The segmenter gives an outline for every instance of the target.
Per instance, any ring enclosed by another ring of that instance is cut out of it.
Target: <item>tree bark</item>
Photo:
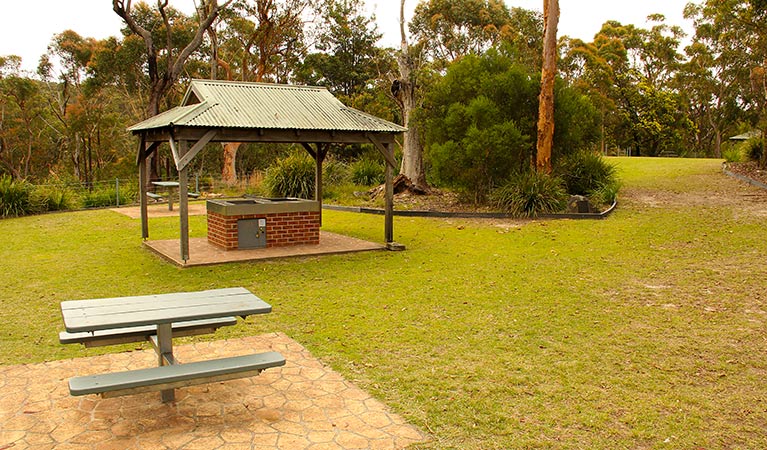
[[[403,137],[403,157],[400,169],[400,173],[409,179],[415,186],[423,191],[428,191],[428,185],[426,181],[423,157],[423,149],[417,127],[411,121],[412,115],[417,106],[417,91],[416,74],[417,68],[410,52],[405,30],[404,4],[406,0],[401,0],[400,7],[400,22],[401,48],[397,59],[399,72],[399,79],[395,81],[397,87],[393,89],[393,93],[402,111],[403,117],[403,124],[408,130]]]
[[[237,181],[236,168],[236,159],[237,151],[243,143],[237,142],[231,142],[227,143],[222,143],[223,151],[222,180],[225,184],[232,185]]]
[[[559,7],[558,0],[544,0],[544,42],[541,84],[541,90],[539,98],[539,114],[537,136],[536,171],[550,173],[552,169],[551,161],[554,131],[554,87],[557,70],[556,66],[557,58],[557,28],[559,17]]]

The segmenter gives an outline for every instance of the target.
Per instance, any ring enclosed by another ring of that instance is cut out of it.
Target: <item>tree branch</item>
[[[168,75],[171,80],[175,80],[183,69],[183,66],[186,60],[199,46],[202,42],[205,32],[212,24],[218,15],[219,11],[227,7],[233,0],[227,0],[223,5],[219,6],[216,0],[213,0],[208,16],[200,24],[193,39],[189,43],[181,52],[177,57]]]
[[[167,13],[165,9],[168,5],[168,0],[158,0],[157,3],[158,10],[162,18],[165,28],[166,41],[166,45],[168,72],[170,72],[173,59],[172,56],[172,31],[170,22]]]
[[[131,31],[137,35],[141,36],[145,43],[148,59],[148,72],[150,76],[150,80],[154,83],[157,72],[157,57],[151,33],[136,23],[131,14],[131,0],[112,0],[113,6],[113,11],[120,17],[121,17]]]

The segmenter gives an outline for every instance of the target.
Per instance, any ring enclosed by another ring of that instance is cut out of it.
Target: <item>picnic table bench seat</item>
[[[148,197],[156,201],[158,201],[162,200],[162,196],[158,194],[152,192],[148,192],[146,193],[147,197]]]
[[[100,330],[92,332],[78,332],[72,333],[64,331],[59,333],[59,340],[61,344],[83,344],[87,347],[96,347],[143,341],[157,333],[157,325],[148,325],[116,329]],[[213,333],[220,327],[236,325],[237,321],[236,317],[224,317],[219,318],[183,321],[171,324],[174,337],[192,336]]]
[[[111,397],[163,390],[248,377],[257,375],[264,369],[286,365],[284,357],[277,352],[262,353],[180,364],[169,365],[129,371],[86,376],[71,378],[69,382],[70,393],[74,396],[93,394],[100,394],[104,397]]]

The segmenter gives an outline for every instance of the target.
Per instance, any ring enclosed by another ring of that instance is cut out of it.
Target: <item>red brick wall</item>
[[[267,247],[275,247],[305,244],[319,244],[320,213],[316,211],[280,213],[251,215],[225,216],[208,211],[207,217],[208,231],[208,242],[228,250],[237,249],[238,244],[237,227],[237,221],[243,219],[266,219]]]

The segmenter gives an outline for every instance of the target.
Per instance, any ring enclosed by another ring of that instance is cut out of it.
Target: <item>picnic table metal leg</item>
[[[172,326],[169,322],[165,324],[159,324],[157,327],[157,342],[156,349],[158,356],[158,365],[161,366],[175,364],[175,358],[173,357],[172,340]],[[161,391],[161,398],[164,403],[170,402],[175,400],[175,394],[173,389],[169,389]]]
[[[168,194],[168,207],[169,211],[173,211],[173,201],[174,193],[172,189],[169,189]]]

